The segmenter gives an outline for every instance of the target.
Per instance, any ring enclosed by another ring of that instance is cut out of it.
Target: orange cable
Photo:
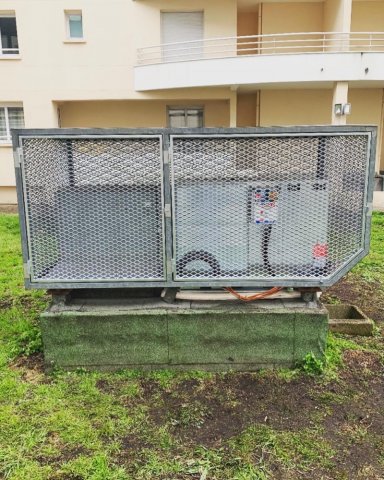
[[[245,296],[240,294],[232,288],[230,287],[224,287],[227,291],[240,300],[246,302],[250,302],[255,300],[259,300],[274,294],[282,290],[282,287],[274,287],[267,291],[248,296]]]

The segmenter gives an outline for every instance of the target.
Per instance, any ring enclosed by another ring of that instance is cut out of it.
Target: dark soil
[[[384,370],[378,358],[373,355],[358,351],[352,351],[345,354],[345,368],[338,382],[331,383],[325,387],[312,376],[300,376],[288,382],[272,375],[262,377],[251,374],[230,374],[217,379],[202,390],[199,386],[185,382],[179,385],[170,393],[164,392],[160,401],[161,406],[152,409],[151,414],[155,423],[162,424],[173,419],[175,424],[173,432],[185,442],[202,445],[208,448],[217,447],[226,440],[240,433],[249,425],[264,423],[278,430],[298,431],[313,426],[313,414],[319,407],[319,395],[330,392],[332,397],[345,396],[348,391],[359,401],[347,398],[346,405],[334,409],[327,419],[330,428],[329,432],[331,437],[335,426],[346,421],[347,413],[359,422],[368,417],[373,423],[370,428],[377,433],[384,436],[384,418],[375,412],[378,406],[384,407],[384,383],[382,379]],[[203,422],[194,428],[189,424],[178,420],[183,417],[181,412],[185,406],[192,406],[196,411],[200,409]]]
[[[185,383],[178,386],[170,393],[164,392],[161,401],[161,407],[153,409],[152,414],[155,422],[161,424],[170,420],[175,424],[174,433],[185,442],[202,445],[208,448],[217,447],[230,438],[241,433],[246,427],[255,423],[264,423],[276,428],[284,429],[288,427],[293,430],[307,427],[310,422],[309,417],[303,413],[311,408],[311,402],[309,398],[309,391],[315,380],[308,377],[293,380],[289,383],[283,382],[279,379],[271,376],[263,377],[247,374],[229,374],[206,386],[203,391],[197,386]],[[185,405],[192,407],[191,422],[192,426],[187,422],[182,421]],[[296,411],[300,403],[302,414],[298,417],[291,415]],[[202,418],[193,419],[193,411],[197,414],[200,409]]]
[[[0,213],[15,214],[19,213],[18,212],[18,206],[14,204],[1,204],[0,207]]]
[[[39,352],[40,353],[34,353],[28,356],[23,356],[17,357],[11,365],[12,368],[16,368],[24,370],[30,370],[28,371],[34,370],[35,372],[43,374],[44,372],[44,359],[43,354]]]
[[[300,432],[304,429],[319,427],[323,430],[322,438],[329,442],[337,453],[334,458],[333,477],[322,471],[312,471],[310,476],[293,478],[330,479],[334,478],[357,479],[384,479],[383,457],[384,453],[384,368],[378,356],[373,353],[358,351],[347,351],[344,355],[344,366],[338,379],[327,384],[322,383],[318,378],[302,375],[288,382],[270,373],[264,376],[243,373],[223,375],[206,384],[194,380],[181,382],[171,392],[163,392],[159,399],[158,392],[153,398],[148,387],[145,402],[149,405],[159,405],[150,409],[150,416],[155,424],[173,423],[173,433],[183,445],[201,445],[210,449],[223,447],[226,441],[239,434],[250,426],[264,424],[278,431]],[[192,414],[183,423],[183,410],[190,408]],[[275,465],[277,478],[282,478],[279,473],[279,466]]]
[[[24,294],[26,295],[21,295],[16,297],[10,296],[5,296],[0,299],[0,309],[6,309],[14,307],[20,307],[26,310],[31,310],[36,309],[36,300],[28,294]],[[46,301],[50,298],[46,295],[39,300],[42,301]]]

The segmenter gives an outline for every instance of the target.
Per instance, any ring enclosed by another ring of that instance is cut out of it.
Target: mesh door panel
[[[174,240],[174,254],[176,261],[176,279],[214,280],[227,279],[261,280],[268,279],[300,280],[329,278],[363,249],[364,209],[367,169],[368,135],[336,135],[302,136],[293,134],[277,136],[172,136],[172,173]]]
[[[164,279],[161,137],[93,138],[52,138],[36,137],[22,139],[24,159],[23,170],[29,246],[33,281],[146,280]]]

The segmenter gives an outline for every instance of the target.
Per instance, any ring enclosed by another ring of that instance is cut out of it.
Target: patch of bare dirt
[[[12,307],[13,305],[13,299],[11,298],[3,298],[5,299],[0,299],[0,309],[7,309]]]
[[[225,442],[255,424],[265,424],[278,431],[288,431],[299,432],[306,428],[323,428],[322,438],[329,442],[336,453],[333,459],[332,471],[312,471],[310,477],[295,476],[291,478],[331,479],[335,478],[377,480],[384,478],[384,467],[382,463],[384,456],[384,369],[381,358],[374,353],[350,350],[344,353],[344,366],[337,380],[324,384],[321,379],[302,375],[289,381],[279,378],[272,373],[264,376],[246,373],[229,374],[215,377],[213,381],[182,381],[170,391],[161,391],[155,381],[152,388],[146,384],[146,403],[153,406],[149,412],[151,420],[157,425],[172,424],[171,431],[182,445],[194,446],[199,445],[209,448],[225,447]],[[275,478],[288,478],[280,476],[277,466]]]
[[[18,212],[18,206],[14,204],[1,204],[0,207],[0,213],[13,214],[17,214]]]
[[[21,374],[21,378],[25,381],[33,384],[44,383],[49,383],[50,379],[45,373],[45,366],[43,354],[39,352],[40,353],[34,353],[28,356],[19,356],[11,363],[10,368],[14,370],[18,370]]]
[[[202,445],[206,447],[218,447],[228,439],[241,433],[246,427],[256,423],[263,423],[278,429],[300,430],[309,426],[311,422],[310,415],[313,404],[309,394],[315,380],[309,377],[301,377],[288,383],[273,376],[262,377],[251,374],[230,374],[208,385],[204,390],[193,384],[185,382],[174,389],[171,393],[165,392],[161,400],[161,405],[154,408],[152,414],[154,421],[159,424],[169,421],[174,424],[174,433],[184,442]],[[296,416],[299,404],[301,414]]]
[[[27,294],[26,295],[16,296],[17,297],[11,296],[7,297],[7,296],[0,299],[0,309],[6,309],[14,307],[21,307],[26,310],[30,310],[36,307],[36,299]],[[47,295],[42,298],[42,300],[47,300],[50,298]]]
[[[326,289],[320,298],[323,303],[332,303],[336,300],[342,303],[351,304],[355,305],[361,308],[368,317],[377,322],[384,322],[384,293],[383,286],[378,282],[368,282],[361,278],[349,274],[334,285]]]

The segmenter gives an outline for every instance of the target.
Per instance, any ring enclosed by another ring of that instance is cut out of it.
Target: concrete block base
[[[211,303],[181,301],[168,305],[157,298],[118,298],[112,299],[76,298],[67,305],[54,305],[41,315],[41,324],[46,365],[49,369],[55,366],[66,369],[79,368],[113,370],[124,368],[193,370],[200,369],[216,371],[235,370],[254,370],[273,367],[292,367],[308,353],[312,352],[320,359],[324,354],[328,324],[328,313],[324,308],[315,303],[309,305],[299,301],[268,300],[247,304],[236,301]]]

